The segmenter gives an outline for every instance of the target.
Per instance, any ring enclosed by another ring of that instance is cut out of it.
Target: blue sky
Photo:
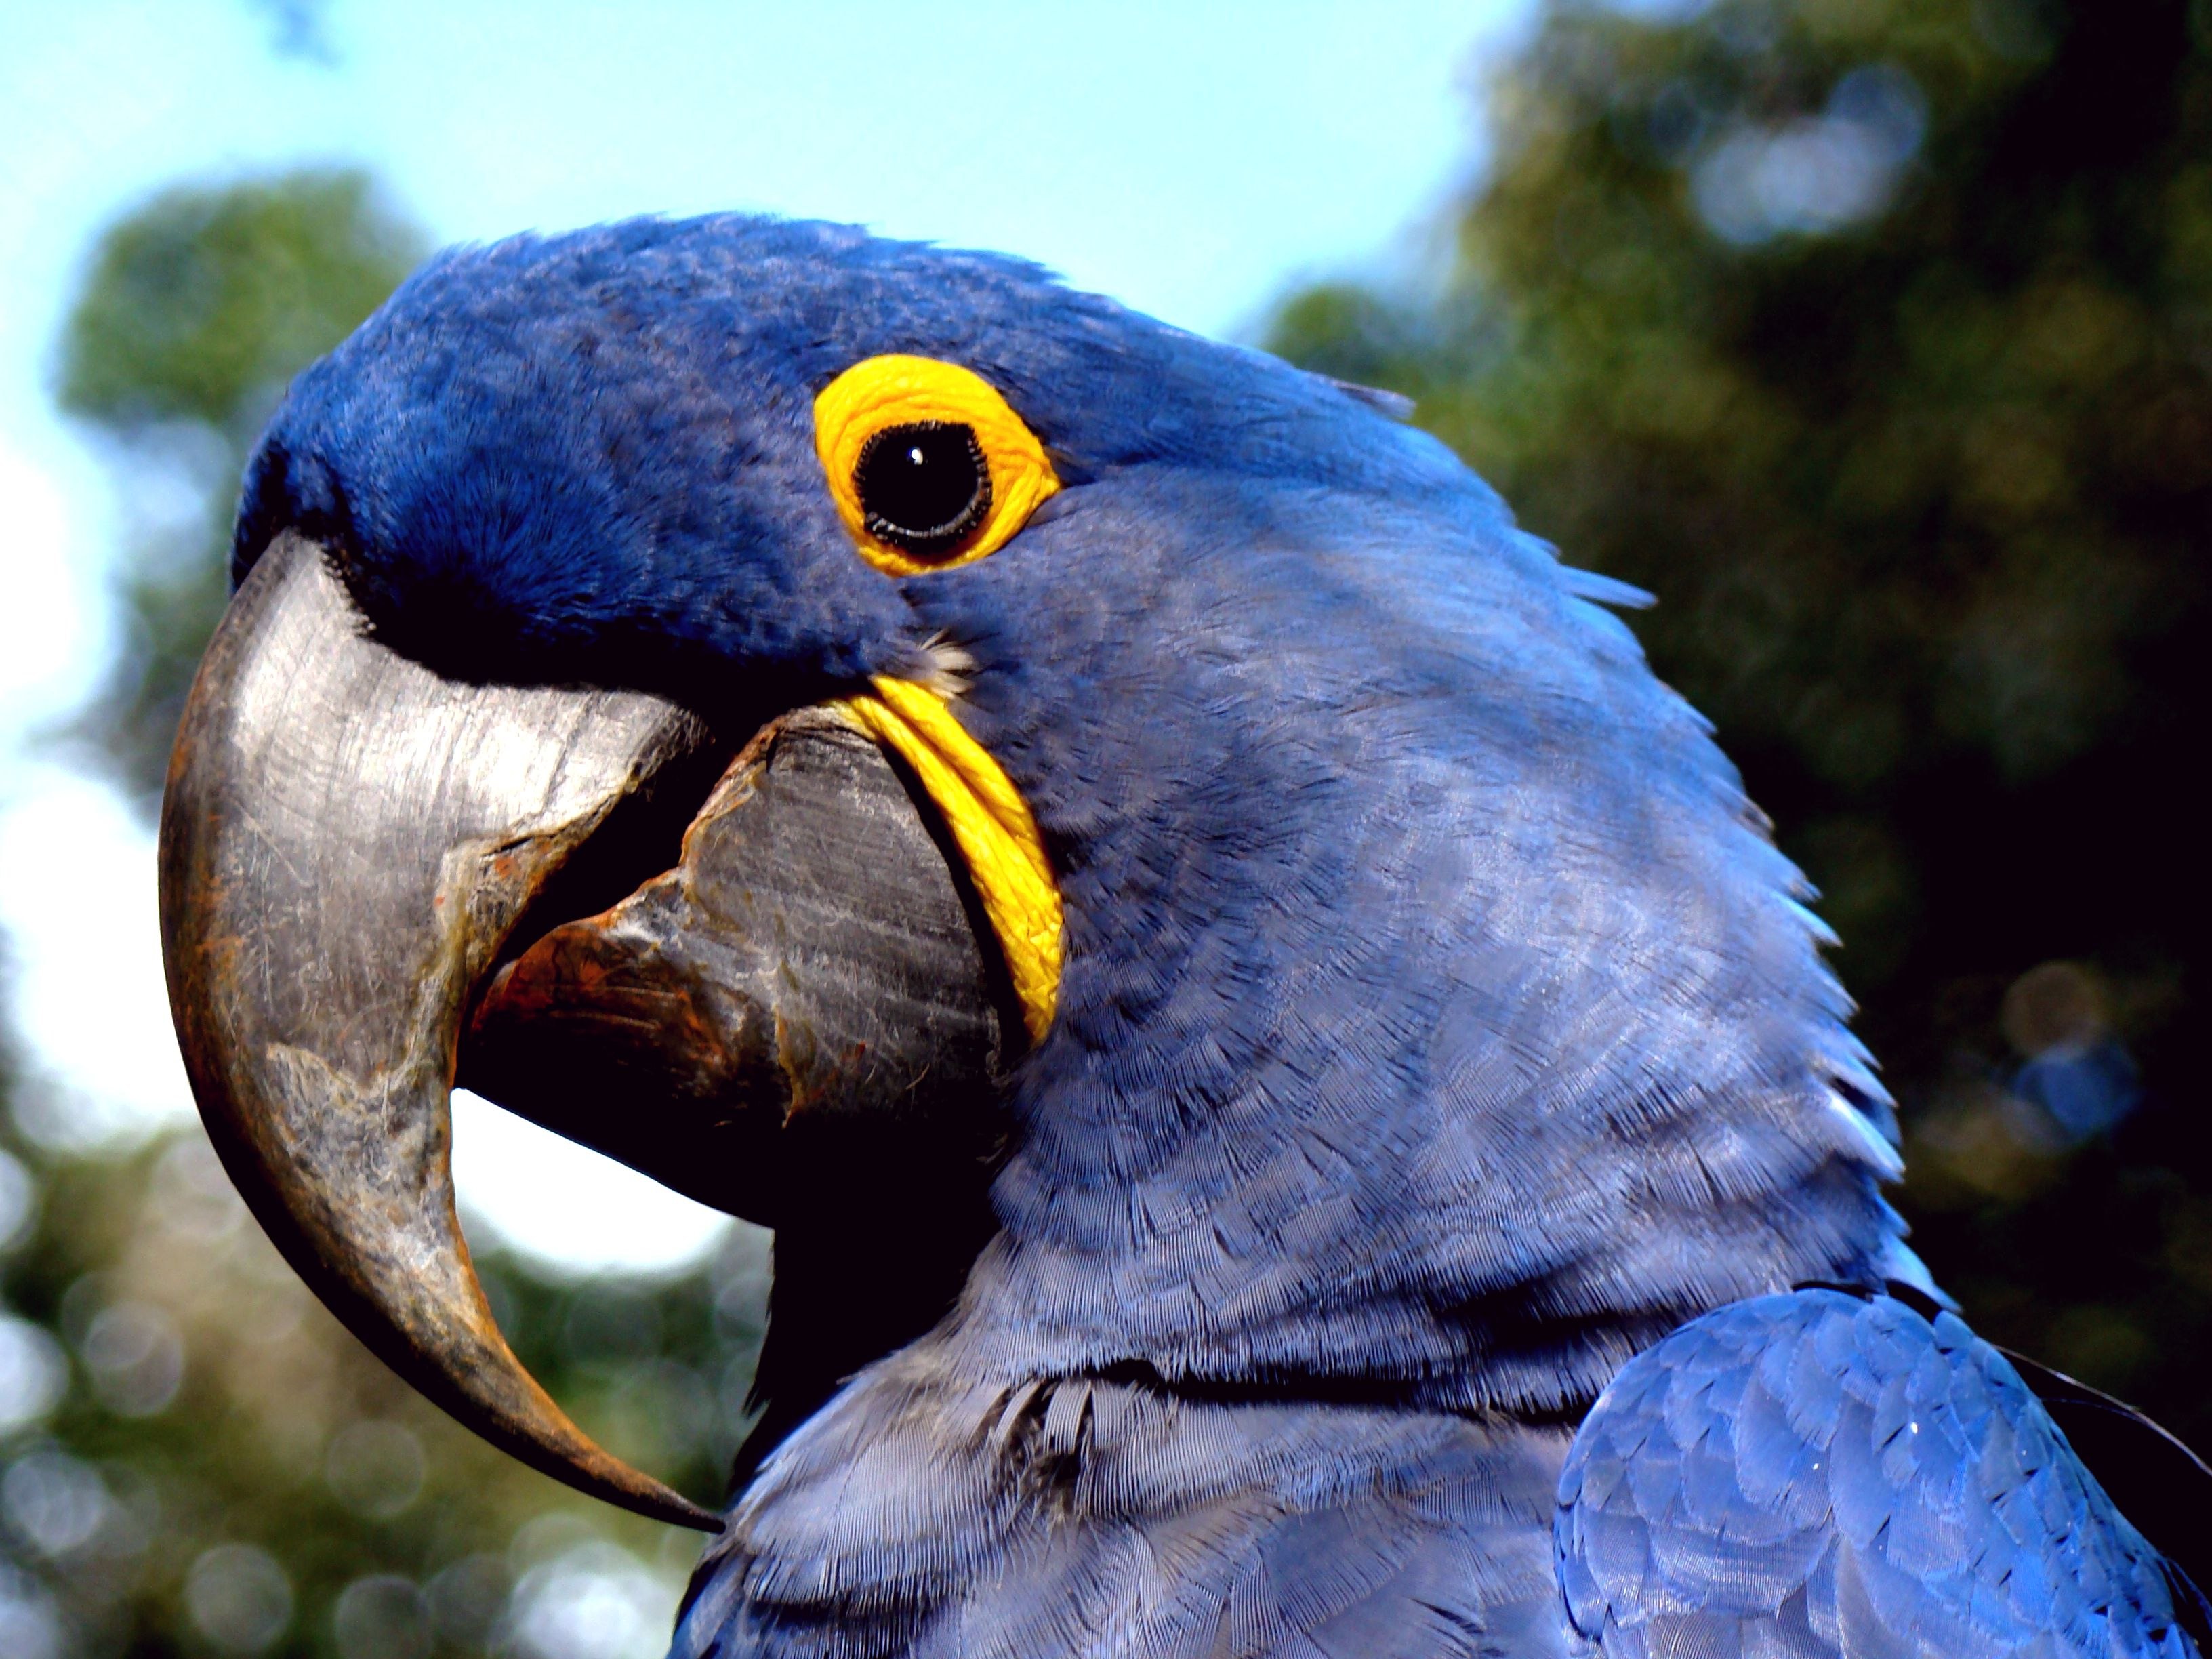
[[[150,836],[109,790],[33,751],[24,735],[82,697],[113,647],[107,564],[125,519],[100,454],[54,416],[47,395],[52,342],[99,228],[162,185],[332,160],[367,165],[438,241],[470,240],[630,214],[739,208],[858,221],[884,232],[1022,252],[1165,319],[1213,335],[1248,333],[1285,287],[1314,274],[1417,272],[1439,206],[1481,163],[1470,94],[1477,66],[1527,21],[1527,0],[1374,0],[1347,3],[680,5],[347,3],[319,9],[328,59],[277,52],[272,8],[234,0],[86,0],[55,6],[0,3],[0,561],[13,604],[0,614],[0,916],[14,957],[13,1019],[33,1076],[32,1127],[57,1141],[125,1140],[189,1111],[167,1024],[155,939]],[[477,1223],[572,1267],[666,1264],[698,1246],[712,1218],[487,1108],[463,1105],[456,1137],[462,1194]]]

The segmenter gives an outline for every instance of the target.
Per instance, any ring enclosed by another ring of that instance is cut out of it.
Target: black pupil
[[[890,426],[873,434],[866,443],[854,472],[854,484],[867,530],[878,538],[919,557],[941,557],[954,553],[983,520],[992,502],[988,469],[973,428],[963,422],[930,421]]]

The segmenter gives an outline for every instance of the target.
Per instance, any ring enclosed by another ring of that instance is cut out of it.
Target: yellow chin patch
[[[1040,1041],[1054,1018],[1062,960],[1062,905],[1033,816],[1019,793],[990,755],[968,734],[941,696],[913,682],[878,677],[874,693],[836,704],[845,717],[910,766],[943,816],[1002,949],[1031,1042]]]

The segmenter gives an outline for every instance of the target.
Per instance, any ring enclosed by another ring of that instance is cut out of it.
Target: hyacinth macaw
[[[1565,563],[1390,400],[1150,321],[1012,259],[882,240],[840,227],[721,216],[634,222],[443,255],[292,388],[249,465],[235,539],[236,595],[186,712],[163,819],[164,937],[179,1030],[207,1124],[236,1182],[299,1272],[374,1350],[467,1424],[539,1468],[637,1510],[714,1528],[674,1638],[680,1656],[2194,1654],[2204,1627],[2186,1577],[2122,1515],[2014,1366],[1948,1311],[1881,1190],[1899,1173],[1892,1110],[1820,952],[1830,939],[1699,716],[1655,678],[1613,608],[1644,596]],[[492,1322],[453,1216],[446,1100],[456,1080],[777,1233],[763,1419],[718,1518],[595,1447],[521,1370]]]

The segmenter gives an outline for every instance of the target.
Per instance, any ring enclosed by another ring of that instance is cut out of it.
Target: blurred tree
[[[1556,0],[1490,82],[1497,163],[1456,211],[1455,252],[1439,297],[1413,300],[1345,284],[1295,295],[1275,316],[1268,344],[1314,368],[1396,389],[1571,559],[1647,586],[1661,602],[1638,626],[1660,672],[1710,715],[1847,943],[1839,963],[1905,1109],[1911,1175],[1903,1200],[1936,1271],[1985,1333],[2144,1403],[2201,1445],[2212,1445],[2212,1242],[2204,1098],[2191,1036],[2206,1014],[2194,776],[2210,686],[2200,659],[2212,562],[2212,8],[2187,0],[1735,0],[1629,10]]]
[[[398,1659],[497,1652],[538,1659],[616,1659],[658,1654],[697,1539],[577,1498],[485,1447],[401,1386],[311,1298],[252,1223],[196,1127],[121,1156],[71,1155],[26,1135],[36,1113],[0,1122],[0,1653],[12,1659],[173,1654]],[[110,442],[131,519],[121,589],[129,633],[110,684],[77,727],[78,738],[151,804],[192,669],[224,601],[229,518],[246,450],[292,374],[348,334],[418,258],[423,242],[357,173],[312,173],[159,195],[102,238],[63,339],[57,398]],[[495,1250],[479,1253],[502,1325],[526,1362],[603,1443],[703,1498],[718,1497],[741,1431],[765,1303],[766,1235],[739,1228],[705,1267],[667,1279],[554,1280]],[[14,1091],[0,1054],[0,1099]]]
[[[398,1382],[317,1304],[252,1222],[201,1134],[173,1135],[125,1159],[54,1158],[17,1146],[11,1167],[36,1173],[40,1204],[6,1257],[0,1336],[0,1635],[10,1601],[40,1609],[60,1655],[222,1654],[403,1659],[500,1652],[535,1659],[648,1659],[664,1650],[672,1599],[696,1551],[696,1535],[631,1518],[565,1492],[465,1432]],[[718,1494],[743,1426],[767,1271],[763,1236],[740,1229],[707,1271],[651,1282],[605,1277],[551,1282],[492,1252],[484,1264],[501,1322],[525,1360],[603,1444],[704,1496]]]
[[[103,236],[64,332],[57,397],[63,409],[92,423],[110,441],[136,524],[124,584],[126,640],[110,685],[87,716],[83,731],[145,796],[157,794],[182,701],[201,648],[228,594],[223,557],[244,456],[293,374],[343,339],[394,287],[426,251],[421,233],[381,204],[365,174],[309,172],[222,187],[170,189],[125,217]]]

